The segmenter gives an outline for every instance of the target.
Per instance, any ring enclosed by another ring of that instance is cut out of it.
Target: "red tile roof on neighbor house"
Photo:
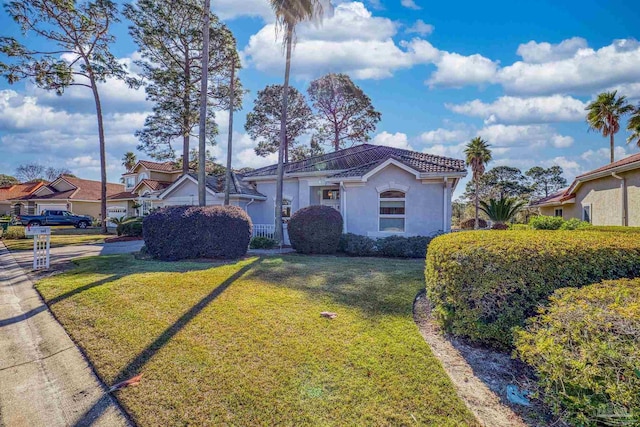
[[[548,205],[556,203],[560,203],[572,199],[575,195],[575,190],[578,183],[589,180],[589,178],[595,175],[624,166],[631,165],[637,163],[636,167],[640,169],[640,152],[639,154],[635,154],[620,160],[582,174],[576,177],[571,186],[558,192],[536,201],[530,204],[530,206],[537,206]],[[597,175],[594,179],[598,178]]]
[[[48,184],[45,182],[30,182],[28,183],[17,184],[13,185],[4,187],[0,187],[0,201],[10,200],[15,199],[21,198],[29,195],[42,186]]]
[[[40,196],[33,196],[21,197],[21,199],[38,200],[83,200],[96,201],[100,200],[101,194],[101,181],[88,180],[66,175],[57,179],[63,179],[76,188],[71,190],[61,192],[57,191],[50,184],[48,187],[53,193]],[[107,183],[107,198],[111,195],[124,192],[124,184]]]
[[[165,188],[166,188],[172,184],[171,182],[161,181],[149,179],[144,179],[139,183],[145,184],[151,189],[154,191],[161,190]]]
[[[137,163],[144,166],[150,170],[164,172],[172,172],[181,171],[181,169],[177,167],[175,163],[170,161],[160,163],[146,160],[141,160]]]
[[[107,197],[108,200],[126,200],[137,199],[138,195],[134,193],[126,191],[114,194]]]

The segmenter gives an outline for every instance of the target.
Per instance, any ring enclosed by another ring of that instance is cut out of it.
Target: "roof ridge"
[[[376,149],[384,146],[379,146],[368,144],[361,144],[356,146],[350,147],[339,151],[343,151],[349,150],[354,148],[363,146],[367,146],[367,148],[357,152],[358,154]],[[334,160],[338,159],[343,158],[349,155],[353,155],[356,153],[342,153],[341,155],[335,156],[327,160]],[[320,157],[329,155],[337,153],[338,151],[334,151],[334,152],[324,154],[305,159],[299,162],[304,162],[316,157]],[[305,166],[294,169],[289,170],[288,173],[294,172],[297,170],[306,168],[309,166]]]

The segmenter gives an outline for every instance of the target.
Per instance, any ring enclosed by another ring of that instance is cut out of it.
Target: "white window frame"
[[[125,179],[125,184],[126,188],[131,188],[135,187],[136,183],[136,177],[134,176],[127,176]],[[128,181],[131,180],[131,183]]]
[[[377,214],[378,232],[382,233],[395,234],[402,234],[406,233],[407,227],[407,191],[402,189],[389,188],[385,188],[383,191],[379,191],[378,196],[377,210]],[[404,214],[380,214],[382,200],[383,201],[400,201],[404,203]],[[390,231],[382,230],[380,223],[381,219],[404,219],[404,224],[402,231]],[[381,196],[385,193],[390,191],[395,191],[403,193],[405,197],[399,198],[382,198]]]
[[[593,205],[590,204],[586,205],[582,205],[581,219],[590,223],[592,223],[593,219],[593,213],[592,206]],[[588,220],[584,218],[586,218],[585,212],[588,211]]]
[[[554,216],[557,217],[563,217],[563,208],[555,208],[554,211]],[[559,216],[558,214],[559,211]]]

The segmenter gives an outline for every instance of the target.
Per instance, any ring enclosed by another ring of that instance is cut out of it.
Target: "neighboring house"
[[[101,182],[97,181],[82,179],[67,175],[62,175],[50,184],[41,186],[28,195],[11,200],[16,204],[27,204],[32,211],[29,213],[39,214],[44,210],[67,210],[79,215],[86,215],[96,218],[100,218],[101,202],[100,204],[101,192]],[[123,184],[107,183],[107,197],[124,191]]]
[[[344,232],[377,237],[393,235],[431,235],[440,231],[450,231],[451,221],[451,196],[461,178],[467,175],[464,161],[423,153],[383,146],[365,144],[299,161],[285,164],[283,216],[285,223],[295,211],[310,205],[323,205],[330,206],[340,211],[344,220]],[[248,172],[243,175],[234,174],[231,203],[240,206],[248,212],[257,230],[273,229],[275,217],[275,193],[277,164]],[[182,177],[157,196],[162,205],[198,204],[197,180],[194,174]],[[224,195],[224,177],[211,177],[207,186],[207,204],[222,204]]]
[[[25,202],[19,200],[29,196],[41,187],[47,184],[46,182],[38,181],[12,185],[4,187],[0,187],[0,215],[26,215],[35,213],[35,203]]]
[[[640,226],[640,154],[636,154],[626,158],[591,171],[576,177],[570,187],[535,202],[529,206],[539,208],[540,214],[550,216],[559,216],[565,219],[576,218],[590,222],[595,225]]]
[[[124,191],[111,195],[108,199],[108,217],[112,218],[116,218],[147,215],[152,208],[161,206],[157,196],[165,189],[179,178],[183,171],[172,162],[165,162],[161,163],[143,160],[137,162],[133,168],[123,175]]]

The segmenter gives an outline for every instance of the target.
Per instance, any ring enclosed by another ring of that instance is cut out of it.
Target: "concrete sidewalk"
[[[77,426],[84,425],[107,426],[128,426],[129,422],[110,395],[106,395],[103,386],[93,372],[88,363],[62,327],[54,318],[35,290],[32,283],[0,241],[0,426]]]

